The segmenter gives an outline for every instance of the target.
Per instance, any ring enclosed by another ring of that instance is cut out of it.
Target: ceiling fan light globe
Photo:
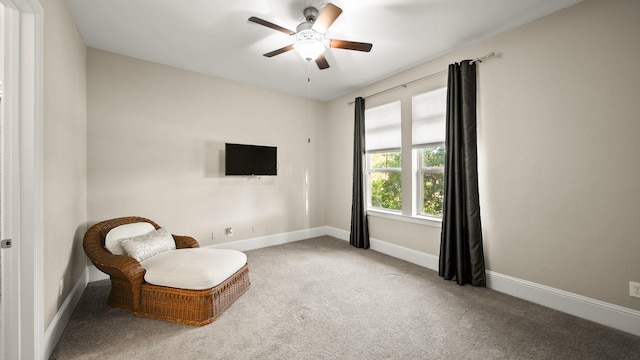
[[[315,60],[319,56],[325,52],[326,48],[324,44],[324,35],[310,28],[313,24],[309,22],[301,23],[297,28],[298,32],[294,35],[295,39],[294,47],[303,59],[309,61]]]
[[[304,60],[311,61],[315,60],[319,56],[325,52],[326,48],[323,42],[315,40],[299,40],[294,44],[294,48]]]

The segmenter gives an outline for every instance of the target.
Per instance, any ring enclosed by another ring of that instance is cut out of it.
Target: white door
[[[6,96],[3,80],[0,84],[0,213],[0,239],[2,240],[0,250],[0,360],[16,359],[19,353],[19,273],[18,248],[14,242],[17,228],[16,222],[19,217],[16,204],[17,199],[15,185],[18,178],[16,168],[17,163],[15,147],[16,139],[15,124],[12,124],[10,118],[5,111]]]
[[[11,248],[0,250],[2,266],[1,318],[4,345],[1,359],[38,359],[46,357],[44,351],[45,338],[42,293],[43,284],[42,223],[42,110],[43,8],[38,0],[0,0],[1,74],[3,86],[3,96],[1,104],[2,146],[0,173],[2,180],[0,188],[2,192],[1,215],[2,239],[11,238],[13,244]]]
[[[0,239],[2,243],[0,249],[0,360],[18,359],[20,353],[19,314],[19,248],[13,240],[17,240],[19,227],[19,196],[17,195],[19,186],[19,159],[18,155],[19,133],[15,106],[10,105],[16,102],[11,86],[7,86],[7,80],[11,83],[15,83],[14,79],[8,73],[7,64],[9,57],[14,56],[9,49],[11,27],[16,27],[15,15],[0,2]]]
[[[43,8],[38,0],[0,0],[0,79],[3,85],[3,93],[0,105],[0,240],[12,238],[12,248],[0,249],[1,266],[0,303],[1,346],[0,359],[44,359],[44,335],[42,295],[43,281],[42,265],[44,261],[42,251],[42,139],[42,88]]]
[[[11,303],[6,295],[17,291],[10,288],[13,283],[10,279],[12,275],[11,261],[10,224],[10,203],[9,199],[10,190],[7,186],[11,183],[6,178],[10,172],[7,171],[10,163],[10,152],[8,148],[10,142],[9,133],[10,128],[6,121],[3,103],[4,91],[3,86],[4,82],[5,32],[6,21],[5,16],[4,6],[0,4],[0,46],[0,239],[3,241],[0,249],[0,360],[7,359],[12,350],[6,348],[11,343],[6,339],[6,335],[11,331],[8,322],[12,312],[10,307]]]
[[[9,254],[5,254],[5,248],[9,249],[10,241],[6,233],[5,227],[7,220],[5,216],[7,209],[6,205],[5,172],[5,164],[7,164],[5,157],[6,152],[5,147],[6,142],[5,137],[7,131],[4,119],[5,118],[2,104],[4,76],[4,45],[5,41],[4,36],[4,26],[0,26],[0,239],[2,239],[2,246],[0,249],[0,360],[5,360],[5,325],[7,306],[4,293],[7,293],[7,283],[5,279],[7,272],[5,268],[6,259]],[[0,22],[5,25],[4,12],[4,6],[0,4]]]
[[[10,288],[13,282],[9,281],[11,274],[10,260],[11,254],[11,239],[9,235],[9,224],[10,219],[7,215],[10,211],[10,203],[7,198],[7,186],[9,182],[4,178],[7,176],[6,165],[11,162],[7,158],[6,140],[7,128],[2,103],[3,92],[1,78],[0,81],[0,179],[0,238],[2,241],[0,251],[0,360],[6,359],[5,352],[6,344],[10,343],[5,339],[5,330],[10,330],[5,324],[12,311],[9,306],[11,302],[7,302],[7,296],[5,295],[16,291]],[[0,44],[0,54],[3,54],[2,42]],[[0,7],[0,14],[4,13]]]
[[[0,360],[17,359],[19,352],[19,314],[18,310],[19,298],[19,272],[18,249],[14,241],[15,237],[16,221],[19,216],[16,211],[16,200],[14,185],[17,178],[15,174],[15,152],[12,148],[15,143],[15,128],[8,119],[4,110],[5,97],[4,90],[0,88],[1,93],[0,98],[0,224],[0,237],[2,241],[0,249],[0,354]]]
[[[6,215],[9,210],[7,199],[7,187],[8,183],[5,178],[7,174],[6,166],[11,162],[6,158],[9,152],[6,150],[7,144],[8,127],[5,121],[4,107],[2,106],[4,77],[4,59],[5,49],[4,26],[6,21],[4,17],[5,12],[4,7],[0,3],[0,22],[3,26],[0,26],[0,238],[2,242],[0,250],[0,360],[6,359],[5,352],[5,345],[7,342],[5,338],[5,323],[8,317],[7,316],[10,311],[5,294],[11,292],[10,286],[11,282],[6,282],[9,278],[10,270],[7,266],[9,263],[11,241],[8,235],[9,228],[8,223],[9,219]]]
[[[0,360],[5,360],[4,351],[4,337],[5,303],[3,296],[5,284],[4,277],[6,272],[4,269],[4,263],[3,259],[7,256],[3,254],[4,252],[4,248],[10,246],[10,241],[5,236],[4,226],[5,222],[4,216],[5,212],[4,180],[3,178],[5,173],[4,168],[5,161],[4,156],[4,142],[0,140],[0,190],[0,216],[0,239],[2,239],[2,247],[0,250]],[[4,136],[4,119],[1,102],[2,100],[2,83],[0,79],[0,124],[0,139]],[[0,59],[3,52],[2,43],[0,43]],[[0,32],[0,42],[3,36]],[[0,8],[0,15],[2,14],[2,10]]]

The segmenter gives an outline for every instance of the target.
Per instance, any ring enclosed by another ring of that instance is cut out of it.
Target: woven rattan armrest
[[[86,254],[95,266],[102,271],[113,277],[126,279],[131,283],[141,283],[144,275],[145,271],[137,260],[129,256],[123,255],[115,255],[108,251],[104,248],[98,234],[98,229],[91,228],[85,235],[83,246]]]
[[[146,271],[137,260],[129,256],[123,255],[111,255],[110,258],[106,258],[101,262],[92,260],[93,264],[102,271],[113,277],[126,279],[133,284],[141,284],[143,281],[144,275]]]
[[[193,237],[187,236],[176,235],[172,235],[176,244],[176,248],[178,249],[187,248],[197,248],[199,247],[199,243]]]

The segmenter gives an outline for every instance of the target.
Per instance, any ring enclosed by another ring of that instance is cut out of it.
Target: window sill
[[[434,227],[441,228],[442,222],[442,218],[437,218],[422,216],[409,216],[394,212],[375,209],[367,209],[367,215],[370,216],[378,217],[400,221],[429,226]]]

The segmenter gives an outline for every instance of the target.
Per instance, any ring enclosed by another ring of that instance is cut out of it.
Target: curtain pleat
[[[480,214],[477,165],[476,100],[476,74],[475,65],[463,60],[462,64],[449,64],[446,124],[445,184],[439,267],[439,275],[447,280],[455,279],[459,285],[470,284],[474,286],[486,286],[486,279]]]
[[[357,97],[355,103],[353,167],[352,202],[351,221],[350,244],[355,247],[366,249],[370,247],[364,188],[364,176],[363,167],[365,152],[365,100],[361,97]]]

